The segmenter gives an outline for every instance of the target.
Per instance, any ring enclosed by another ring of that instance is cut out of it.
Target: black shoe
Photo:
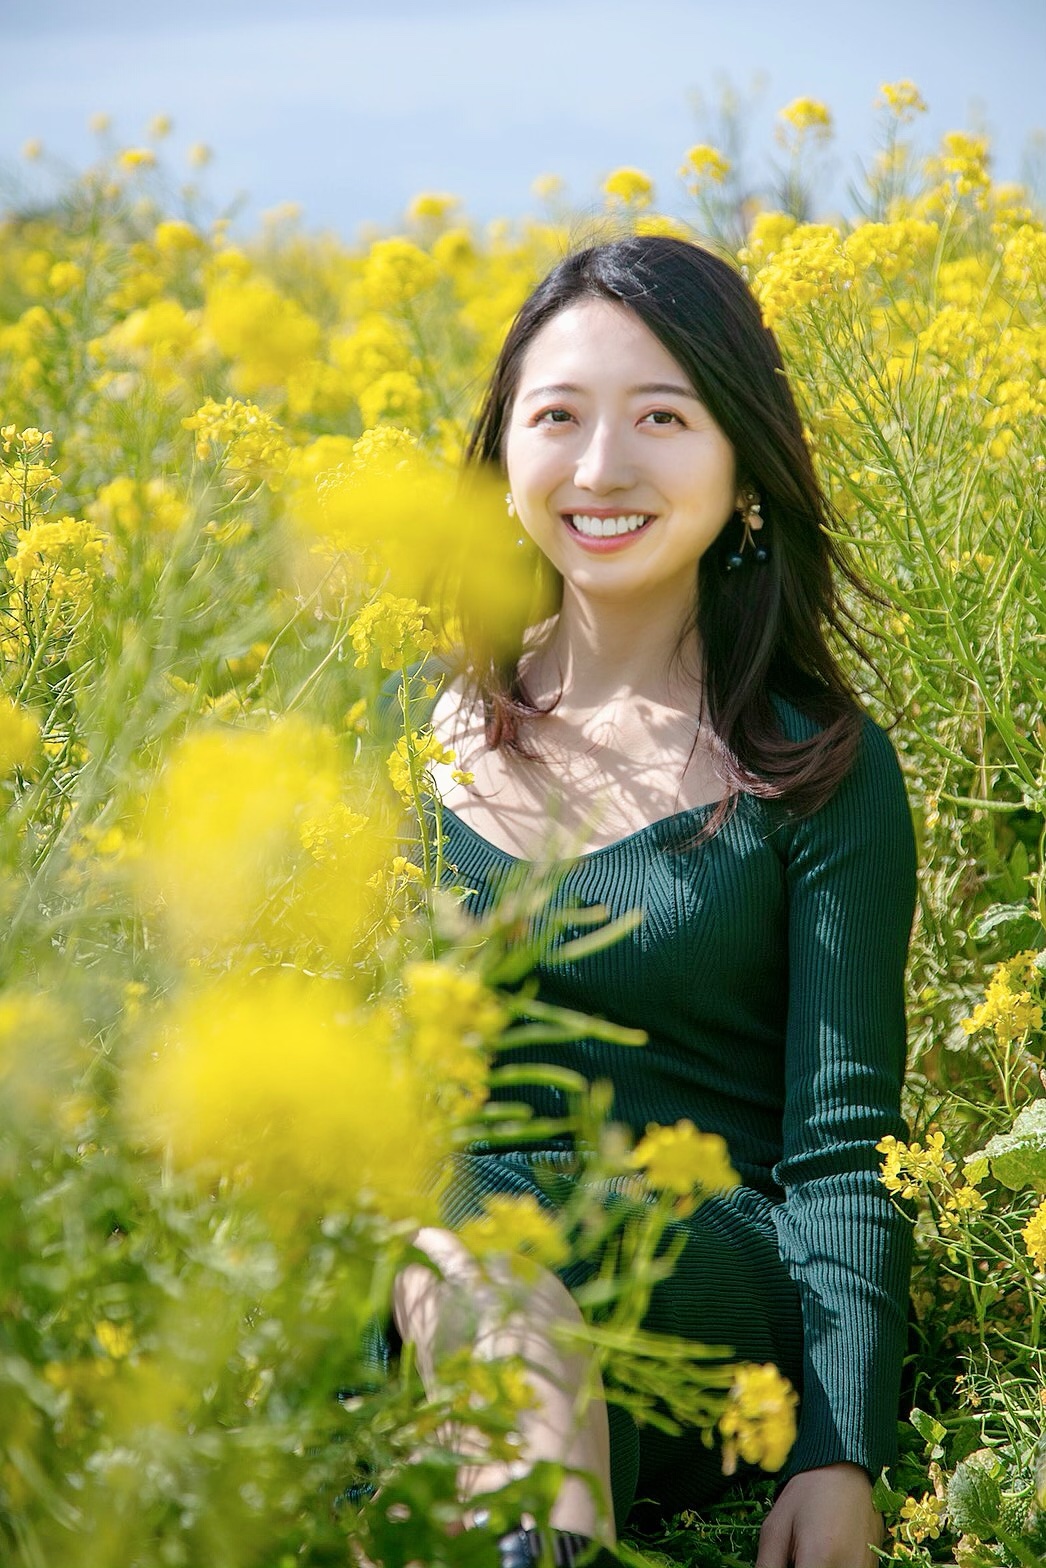
[[[605,1548],[598,1547],[592,1539],[583,1535],[552,1529],[545,1536],[537,1530],[520,1527],[498,1539],[498,1568],[534,1568],[542,1562],[545,1545],[550,1543],[552,1550],[552,1559],[557,1568],[582,1568],[620,1568],[620,1560]]]

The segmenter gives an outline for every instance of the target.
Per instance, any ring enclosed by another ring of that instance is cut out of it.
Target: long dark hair
[[[794,815],[805,816],[823,805],[852,766],[865,713],[825,638],[832,627],[862,659],[871,663],[837,590],[835,572],[866,598],[879,602],[825,529],[833,515],[816,477],[777,344],[745,282],[729,264],[696,244],[665,236],[635,236],[583,249],[560,262],[523,304],[505,340],[466,449],[468,466],[501,468],[504,439],[525,353],[537,333],[557,312],[589,298],[610,300],[634,312],[678,363],[735,451],[737,487],[758,494],[764,526],[757,539],[768,548],[769,560],[756,564],[749,548],[742,568],[727,571],[727,559],[740,548],[743,522],[735,513],[701,559],[693,614],[680,637],[677,656],[696,628],[704,659],[702,711],[713,731],[717,765],[729,791],[699,836],[711,836],[733,811],[739,791],[780,800]],[[484,705],[487,743],[532,758],[541,757],[519,734],[521,722],[552,711],[533,703],[518,670],[524,637],[493,644],[477,617],[462,615],[466,694]],[[769,696],[773,691],[791,702],[819,726],[815,734],[795,742],[784,736]],[[562,580],[542,557],[540,565],[552,610],[562,593]]]

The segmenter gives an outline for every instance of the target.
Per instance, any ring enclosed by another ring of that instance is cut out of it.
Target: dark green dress
[[[657,1286],[645,1326],[733,1348],[741,1360],[775,1361],[801,1391],[799,1434],[782,1476],[844,1460],[864,1466],[873,1477],[894,1458],[901,1364],[905,1341],[912,1232],[879,1181],[876,1143],[886,1134],[905,1136],[898,1108],[906,1055],[904,973],[916,891],[915,837],[901,771],[888,734],[866,717],[856,764],[825,807],[804,820],[746,794],[716,837],[686,849],[709,806],[686,810],[568,863],[553,898],[554,905],[605,905],[611,917],[641,909],[642,924],[611,947],[575,962],[538,969],[541,998],[646,1030],[650,1043],[636,1050],[590,1039],[530,1053],[614,1084],[613,1117],[641,1136],[649,1122],[671,1124],[683,1117],[725,1138],[744,1185],[703,1204],[687,1222],[688,1243],[670,1279]],[[615,1511],[621,1524],[635,1496],[655,1496],[667,1511],[698,1505],[723,1489],[718,1462],[692,1433],[675,1439],[635,1425],[611,1408]],[[549,1201],[535,1166],[572,1168],[570,1152],[480,1150],[461,1156],[445,1210],[448,1224],[460,1223],[490,1192],[528,1192]],[[489,907],[506,873],[523,865],[444,810],[445,849],[457,882],[475,890],[465,905],[479,915]],[[790,703],[773,699],[783,731],[796,740],[817,728]],[[511,1091],[553,1116],[566,1110],[555,1090]]]

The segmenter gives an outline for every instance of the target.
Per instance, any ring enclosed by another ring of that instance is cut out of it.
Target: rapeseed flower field
[[[910,1143],[883,1142],[883,1180],[914,1217],[918,1246],[901,1462],[876,1490],[897,1562],[1038,1564],[1046,1553],[1046,1035],[1046,314],[1046,226],[1027,191],[993,181],[986,141],[958,130],[922,159],[909,133],[924,104],[910,81],[881,88],[882,140],[851,220],[811,221],[803,169],[832,130],[826,105],[797,98],[778,120],[787,173],[780,210],[752,210],[723,151],[704,144],[680,151],[691,222],[658,214],[652,180],[633,167],[608,174],[599,212],[569,212],[554,176],[537,182],[538,216],[478,228],[446,193],[419,194],[396,232],[353,248],[277,216],[248,241],[174,203],[153,149],[124,147],[75,180],[50,207],[0,216],[0,1171],[0,1559],[19,1568],[103,1564],[323,1565],[383,1545],[358,1498],[370,1478],[413,1512],[412,1557],[447,1563],[454,1481],[433,1434],[467,1411],[499,1458],[510,1454],[508,1418],[528,1397],[518,1368],[448,1360],[442,1399],[423,1404],[411,1365],[389,1377],[375,1354],[373,1325],[415,1229],[436,1216],[441,1168],[484,1122],[495,1046],[512,1022],[560,1039],[586,1022],[534,1007],[517,986],[518,933],[545,895],[519,885],[477,935],[445,890],[435,765],[455,762],[419,717],[431,693],[418,661],[455,643],[454,603],[485,619],[491,646],[535,613],[500,492],[455,475],[479,390],[512,317],[538,276],[586,236],[674,232],[734,254],[780,340],[842,537],[882,600],[868,639],[883,678],[866,700],[893,729],[916,815],[922,878],[910,973]],[[794,1394],[772,1367],[714,1367],[691,1348],[637,1331],[665,1225],[737,1178],[722,1144],[684,1122],[625,1146],[598,1089],[570,1080],[574,1121],[596,1148],[595,1176],[628,1178],[636,1200],[631,1268],[586,1331],[634,1415],[719,1429],[727,1455],[779,1469],[792,1439]],[[474,1253],[558,1264],[576,1246],[604,1247],[611,1222],[595,1202],[572,1230],[532,1204],[497,1199],[462,1235]],[[760,1498],[745,1494],[645,1545],[684,1563],[754,1562]],[[505,1489],[505,1508],[546,1513],[557,1479],[542,1469]]]

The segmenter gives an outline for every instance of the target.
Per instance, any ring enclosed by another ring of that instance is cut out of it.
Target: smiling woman
[[[654,1289],[644,1328],[732,1348],[740,1360],[776,1364],[801,1391],[799,1430],[763,1532],[759,1568],[864,1568],[881,1533],[870,1484],[893,1455],[911,1234],[878,1179],[878,1141],[897,1134],[905,1042],[904,969],[915,894],[914,834],[900,770],[887,734],[864,712],[826,640],[831,628],[845,636],[835,576],[861,586],[826,530],[827,513],[773,338],[740,277],[713,255],[678,240],[636,237],[569,256],[530,297],[509,333],[471,442],[470,459],[508,479],[511,503],[553,588],[551,613],[507,650],[467,625],[457,671],[436,702],[432,724],[474,782],[443,776],[445,854],[477,917],[489,909],[506,863],[548,860],[554,820],[567,857],[550,908],[604,905],[612,918],[640,909],[643,921],[613,946],[570,965],[537,966],[538,997],[648,1033],[641,1053],[595,1039],[539,1048],[541,1059],[613,1085],[613,1116],[637,1139],[651,1126],[693,1125],[725,1141],[742,1181],[677,1222],[681,1249],[672,1275]],[[558,1347],[551,1324],[576,1318],[571,1265],[542,1273],[507,1323],[458,1234],[498,1194],[552,1207],[584,1170],[586,1149],[549,1138],[512,1152],[480,1144],[457,1156],[439,1227],[417,1237],[433,1268],[412,1264],[396,1281],[394,1319],[431,1380],[436,1344],[527,1358],[534,1404],[519,1419],[521,1464],[549,1458],[567,1467],[551,1516],[553,1561],[566,1564],[599,1539],[605,1561],[637,1495],[673,1512],[715,1498],[729,1482],[695,1430],[671,1438],[578,1398],[599,1374]],[[537,1562],[542,1541],[522,1524],[498,1542],[502,1565]],[[458,1472],[463,1501],[505,1484],[505,1467],[479,1463]],[[544,1124],[568,1110],[558,1090],[514,1086]]]

